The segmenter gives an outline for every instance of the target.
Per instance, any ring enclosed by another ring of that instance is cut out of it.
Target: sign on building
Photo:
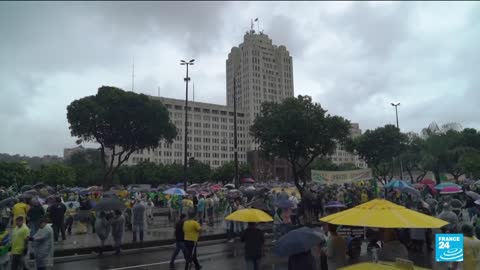
[[[311,170],[312,181],[317,183],[329,185],[334,184],[338,184],[351,183],[362,180],[367,180],[372,178],[372,174],[371,169],[358,169],[360,170],[338,171],[329,171]]]

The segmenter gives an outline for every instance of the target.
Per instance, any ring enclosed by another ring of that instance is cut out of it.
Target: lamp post
[[[233,91],[233,96],[234,102],[233,100],[234,110],[234,174],[235,186],[238,190],[240,183],[239,184],[238,168],[238,158],[237,139],[237,115],[236,96],[236,79],[234,76]]]
[[[400,106],[400,103],[391,103],[391,105],[395,107],[396,117],[396,125],[399,130],[398,110],[398,106]],[[403,181],[403,164],[401,159],[399,159],[400,161],[400,177]]]
[[[184,189],[186,192],[187,188],[187,150],[188,122],[188,83],[190,79],[188,75],[189,67],[189,65],[194,65],[194,59],[191,59],[191,60],[187,62],[183,60],[180,61],[180,65],[185,65],[186,67],[186,76],[184,80],[186,84],[186,88],[185,107],[185,115],[184,146]]]

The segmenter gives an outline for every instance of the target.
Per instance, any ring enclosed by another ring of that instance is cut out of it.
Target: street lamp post
[[[187,62],[183,60],[180,61],[180,65],[185,65],[186,67],[186,76],[184,80],[186,84],[186,88],[185,107],[185,115],[184,146],[184,189],[186,192],[187,188],[187,150],[188,122],[188,83],[190,79],[188,75],[189,67],[189,65],[194,65],[194,59],[191,59],[191,60]]]
[[[391,103],[391,105],[395,107],[396,117],[396,125],[399,130],[398,110],[398,106],[400,106],[400,103]],[[399,157],[400,163],[400,177],[403,181],[403,164],[401,159]]]
[[[233,100],[234,110],[234,168],[234,175],[235,185],[238,190],[240,183],[239,185],[238,166],[238,158],[237,139],[237,120],[236,91],[236,79],[234,76],[233,91],[233,96],[234,102]]]

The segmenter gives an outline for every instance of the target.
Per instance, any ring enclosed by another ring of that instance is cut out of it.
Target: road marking
[[[123,267],[117,268],[112,268],[108,270],[120,270],[133,269],[152,266],[159,265],[163,265],[168,264],[171,262],[169,261],[164,261],[162,262],[161,262],[146,264],[130,266]],[[228,254],[228,252],[219,252],[221,253],[203,256],[198,257],[199,260],[202,260],[217,257],[223,256],[226,254]],[[175,260],[175,262],[185,262],[185,260],[183,259],[178,259],[180,260]]]

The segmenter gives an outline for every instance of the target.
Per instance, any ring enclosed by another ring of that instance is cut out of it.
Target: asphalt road
[[[169,248],[162,250],[145,250],[142,252],[126,253],[116,256],[110,254],[100,257],[91,257],[86,259],[70,261],[71,262],[55,262],[54,270],[104,270],[108,269],[115,270],[128,270],[169,269],[169,263],[173,248]],[[201,264],[205,270],[216,269],[227,269],[236,270],[245,269],[243,254],[243,245],[240,243],[221,243],[211,245],[201,246],[198,248],[199,258]],[[286,259],[278,258],[267,255],[263,261],[261,269],[280,270],[287,269]],[[176,262],[177,269],[183,269],[184,265],[183,255],[180,252]]]

